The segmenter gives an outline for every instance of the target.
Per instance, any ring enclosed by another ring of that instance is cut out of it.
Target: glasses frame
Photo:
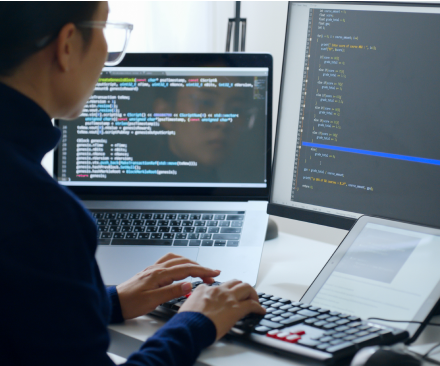
[[[131,32],[133,29],[133,24],[129,23],[121,22],[94,21],[93,21],[83,21],[74,24],[78,27],[93,28],[102,29],[107,28],[122,29],[126,29],[126,35],[124,44],[123,49],[119,56],[114,60],[105,62],[105,66],[115,66],[119,64],[123,59],[126,53],[127,47]]]

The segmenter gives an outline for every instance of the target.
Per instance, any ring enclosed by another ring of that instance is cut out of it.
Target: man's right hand
[[[224,336],[238,320],[244,317],[250,313],[255,313],[263,315],[267,312],[259,303],[259,299],[257,293],[250,285],[237,280],[231,280],[220,285],[209,287],[205,285],[199,285],[181,307],[179,312],[192,311],[201,313],[208,317],[215,325],[217,332],[216,341]]]

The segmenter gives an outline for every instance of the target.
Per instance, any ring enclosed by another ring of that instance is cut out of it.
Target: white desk
[[[331,232],[331,236],[329,240],[332,244],[313,240],[303,237],[281,233],[278,238],[265,243],[256,287],[257,291],[269,293],[298,301],[336,249],[338,244],[344,237],[346,232],[340,230]],[[255,366],[262,366],[301,365],[289,359],[227,341],[220,341],[203,351],[196,364],[198,366],[225,366],[249,364]],[[128,321],[121,325],[111,325],[109,328],[112,341],[109,352],[125,357],[138,349],[146,339],[162,326],[163,322],[154,317],[143,316],[136,319]],[[433,343],[436,339],[440,342],[440,329],[432,329],[435,327],[428,327],[419,338],[417,344]],[[440,323],[440,317],[437,317],[436,322]]]

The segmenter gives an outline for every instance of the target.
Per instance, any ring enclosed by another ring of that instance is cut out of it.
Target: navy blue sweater
[[[123,321],[118,295],[115,287],[105,290],[95,258],[97,246],[97,228],[90,214],[70,191],[57,183],[41,166],[42,157],[57,145],[61,132],[51,124],[50,117],[36,103],[14,90],[0,83],[0,155],[1,159],[0,180],[0,274],[1,281],[0,321],[0,357],[2,365],[32,365],[95,366],[114,365],[105,352],[109,345],[108,323]],[[200,313],[187,312],[176,315],[127,360],[126,365],[190,365],[194,363],[201,350],[214,342],[216,334],[215,325]]]

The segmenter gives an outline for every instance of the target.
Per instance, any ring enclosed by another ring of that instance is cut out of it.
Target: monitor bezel
[[[65,187],[72,191],[83,200],[193,200],[229,200],[233,201],[254,200],[269,200],[272,169],[271,168],[272,146],[272,98],[273,76],[273,60],[271,55],[266,53],[128,53],[118,67],[215,67],[216,63],[220,67],[244,68],[242,67],[268,68],[267,98],[266,149],[267,153],[266,162],[266,173],[267,187],[261,188],[184,187],[147,187],[71,186],[65,185]],[[58,146],[54,151],[53,174],[56,180],[58,176]],[[59,127],[59,120],[55,120],[55,125]]]
[[[345,230],[350,230],[357,221],[357,218],[348,217],[295,207],[278,204],[272,202],[274,184],[271,181],[271,186],[267,211],[268,214],[285,218],[292,219]],[[282,67],[279,100],[277,116],[272,169],[272,179],[274,180],[275,176],[277,152],[280,129],[279,126],[283,97],[284,78],[286,65],[286,56],[287,52],[292,2],[289,2],[288,8]],[[381,6],[436,7],[440,7],[440,3],[435,4],[429,3],[376,2],[366,1],[361,3],[362,5]],[[320,2],[335,5],[359,5],[359,2],[351,1],[295,1],[295,3],[315,3]]]

